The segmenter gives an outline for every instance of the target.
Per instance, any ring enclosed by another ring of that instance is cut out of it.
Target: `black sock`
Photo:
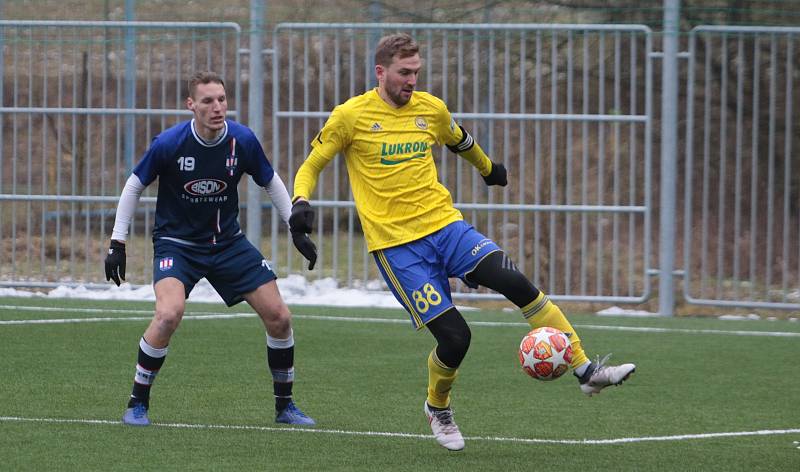
[[[575,377],[577,377],[579,381],[580,384],[584,384],[588,382],[594,372],[596,368],[594,364],[590,362],[589,366],[587,368],[582,376],[578,376],[577,373],[574,373]]]
[[[143,404],[149,408],[150,390],[157,374],[164,363],[167,351],[167,347],[159,349],[151,346],[141,337],[139,344],[136,371],[131,395],[127,406],[130,408],[137,404]]]
[[[294,376],[293,360],[294,354],[294,341],[291,332],[288,339],[278,339],[267,336],[267,358],[268,364],[273,380],[273,389],[275,400],[275,405],[277,412],[285,409],[292,401],[292,392]]]

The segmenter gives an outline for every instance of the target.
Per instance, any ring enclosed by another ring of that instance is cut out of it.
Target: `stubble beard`
[[[397,106],[402,106],[408,103],[413,92],[413,88],[410,93],[407,99],[402,94],[403,89],[399,89],[398,93],[389,93],[390,97]]]

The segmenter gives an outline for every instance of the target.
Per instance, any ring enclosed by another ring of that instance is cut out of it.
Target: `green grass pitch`
[[[150,428],[125,427],[119,423],[132,383],[137,342],[151,316],[152,303],[0,298],[0,356],[4,366],[0,380],[0,469],[5,470],[543,470],[556,471],[579,470],[796,470],[800,465],[800,376],[796,365],[800,351],[800,323],[781,321],[727,321],[693,318],[624,318],[570,315],[590,355],[613,353],[612,361],[637,363],[637,371],[628,382],[589,399],[581,394],[571,374],[553,382],[538,382],[522,374],[515,350],[527,327],[516,312],[470,311],[465,314],[472,327],[472,345],[453,390],[453,408],[467,445],[464,451],[451,453],[435,443],[422,410],[427,380],[426,357],[433,345],[432,335],[414,331],[401,310],[295,306],[296,371],[295,400],[318,424],[317,428],[300,430],[275,424],[270,382],[266,367],[263,327],[255,316],[215,318],[207,314],[250,311],[244,304],[230,309],[211,304],[190,304],[153,391]]]

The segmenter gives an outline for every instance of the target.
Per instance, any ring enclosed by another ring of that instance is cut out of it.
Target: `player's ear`
[[[194,102],[191,96],[186,98],[186,105],[189,110],[194,111]]]
[[[385,75],[386,69],[385,71],[385,67],[379,64],[376,64],[375,69],[375,74],[378,81],[379,82],[382,80]]]

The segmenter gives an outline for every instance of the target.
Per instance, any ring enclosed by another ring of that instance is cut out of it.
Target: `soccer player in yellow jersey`
[[[469,287],[485,286],[502,294],[518,307],[531,327],[551,326],[560,329],[570,338],[574,353],[572,364],[582,392],[591,396],[608,386],[621,384],[636,369],[633,364],[611,366],[602,361],[591,362],[583,350],[580,339],[560,309],[529,281],[498,246],[464,221],[460,212],[454,208],[450,193],[439,181],[432,153],[433,146],[443,144],[468,161],[480,172],[487,185],[507,185],[506,170],[502,164],[491,161],[467,131],[454,122],[444,102],[430,94],[414,90],[421,65],[418,44],[408,34],[394,34],[380,39],[375,56],[378,87],[338,105],[312,143],[312,150],[296,174],[290,225],[293,237],[299,240],[312,231],[313,212],[309,200],[321,171],[341,151],[344,155],[355,201],[368,246],[387,284],[397,299],[410,314],[415,329],[427,327],[438,343],[428,357],[429,381],[424,409],[436,439],[445,448],[458,451],[464,447],[464,440],[454,420],[450,402],[450,391],[470,343],[471,330],[452,302],[448,277],[460,277]]]

